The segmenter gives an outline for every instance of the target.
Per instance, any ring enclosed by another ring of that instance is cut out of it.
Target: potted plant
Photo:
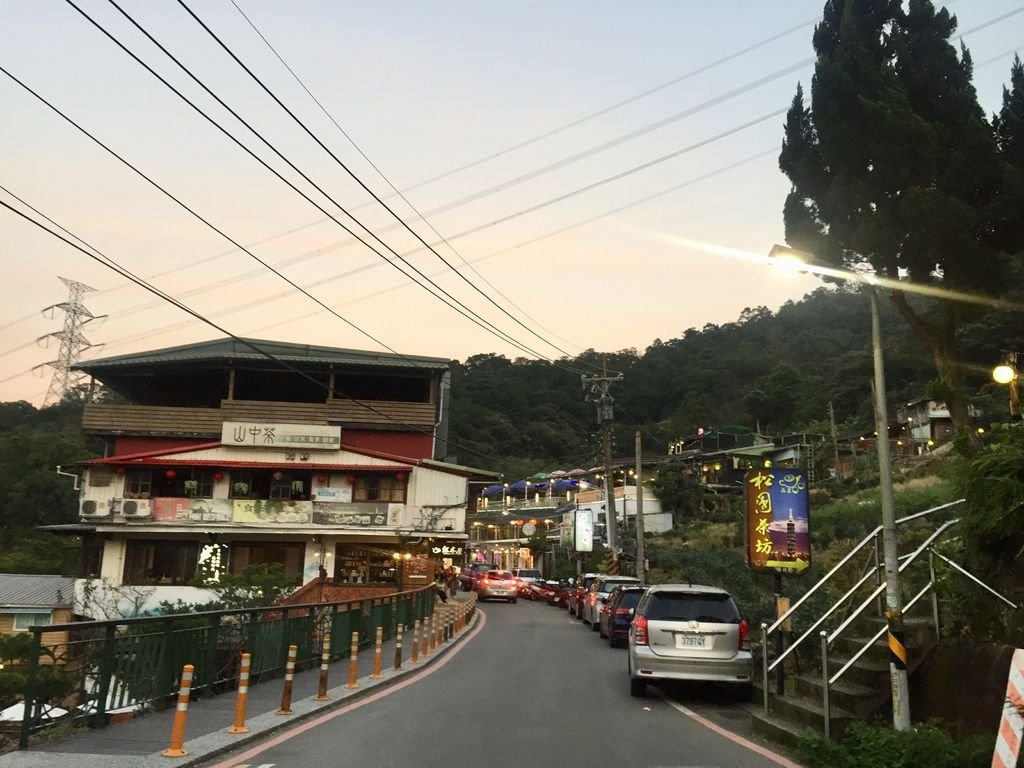
[[[194,479],[184,480],[184,491],[186,495],[190,497],[196,495],[198,491],[198,481]]]
[[[236,496],[247,496],[249,493],[249,484],[245,482],[235,482],[232,487],[233,489],[233,494]]]

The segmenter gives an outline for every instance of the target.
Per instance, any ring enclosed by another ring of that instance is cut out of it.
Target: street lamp
[[[1010,419],[1016,420],[1021,418],[1018,384],[1019,380],[1018,352],[1007,352],[1002,364],[993,369],[992,374],[993,380],[1000,384],[1007,384],[1009,388]]]
[[[877,292],[869,279],[852,273],[848,279],[859,282],[870,303],[874,376],[874,408],[881,502],[884,563],[886,578],[886,614],[890,654],[890,672],[893,701],[893,722],[895,730],[904,731],[910,728],[910,703],[903,629],[902,604],[892,471],[888,433],[885,380]],[[769,255],[775,265],[786,270],[794,271],[814,260],[812,256],[782,245],[774,245]]]

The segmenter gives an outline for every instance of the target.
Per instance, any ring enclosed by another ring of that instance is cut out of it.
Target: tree
[[[992,127],[986,120],[972,84],[972,62],[965,47],[959,54],[949,42],[957,22],[945,9],[936,11],[930,0],[912,0],[905,12],[899,0],[829,0],[812,39],[817,56],[809,109],[799,86],[787,117],[780,167],[794,185],[783,207],[787,239],[793,246],[812,252],[820,261],[852,271],[870,270],[884,278],[939,285],[950,290],[977,292],[998,291],[1004,258],[992,225],[1006,172]],[[971,425],[957,352],[957,331],[965,305],[941,298],[924,307],[911,303],[902,289],[888,294],[900,314],[930,350],[957,433],[975,449],[978,441]]]

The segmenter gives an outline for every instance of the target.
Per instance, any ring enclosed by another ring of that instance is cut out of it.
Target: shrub
[[[925,723],[905,732],[894,731],[890,725],[861,722],[853,722],[840,741],[832,742],[819,732],[806,731],[798,741],[797,751],[809,768],[986,768],[991,764],[992,739],[985,737],[962,739],[957,742],[936,722]]]

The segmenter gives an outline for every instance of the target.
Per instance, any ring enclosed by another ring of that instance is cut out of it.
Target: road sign
[[[808,492],[805,477],[801,471],[784,469],[753,469],[745,475],[747,556],[749,566],[756,571],[772,570],[783,573],[800,574],[807,570],[811,563]]]

